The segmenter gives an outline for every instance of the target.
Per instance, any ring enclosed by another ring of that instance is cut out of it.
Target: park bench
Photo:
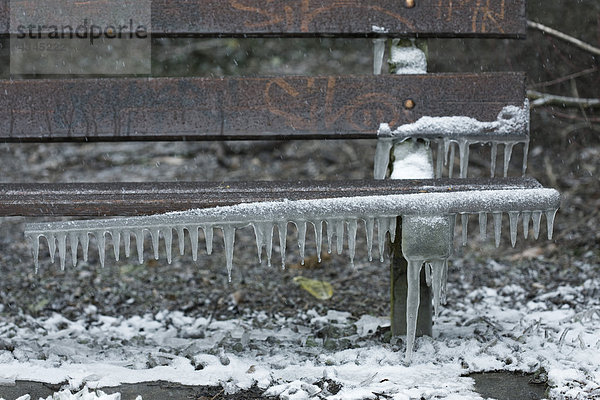
[[[537,239],[542,215],[546,214],[549,238],[560,195],[531,178],[506,178],[513,146],[523,145],[525,162],[529,140],[529,118],[523,73],[433,74],[411,70],[424,54],[411,38],[524,38],[526,29],[525,0],[443,2],[438,0],[300,1],[274,0],[181,1],[157,0],[152,2],[152,36],[157,37],[280,37],[329,37],[374,38],[376,74],[380,71],[386,43],[390,45],[397,74],[370,76],[307,76],[196,78],[91,78],[17,79],[0,81],[0,142],[64,142],[372,139],[377,148],[375,179],[356,181],[252,182],[215,182],[0,184],[0,216],[87,217],[96,219],[37,223],[26,226],[26,235],[31,241],[37,268],[40,239],[45,236],[53,262],[56,250],[64,269],[69,243],[73,266],[81,255],[86,259],[91,235],[95,237],[103,265],[107,236],[112,238],[115,259],[119,259],[122,246],[129,257],[132,235],[135,239],[138,258],[143,262],[144,238],[149,232],[157,259],[161,235],[169,263],[172,256],[173,230],[177,233],[180,251],[184,253],[186,230],[195,260],[201,228],[210,254],[214,229],[223,230],[227,265],[231,273],[236,228],[253,225],[260,259],[264,248],[270,261],[276,225],[284,264],[288,223],[297,225],[301,258],[308,226],[313,228],[319,256],[325,226],[331,251],[333,237],[340,253],[346,236],[351,260],[354,256],[356,231],[364,223],[370,256],[375,227],[382,261],[386,240],[392,241],[393,334],[408,333],[407,355],[411,352],[414,334],[431,334],[432,296],[437,306],[443,299],[447,259],[452,255],[455,219],[460,214],[465,236],[469,214],[476,214],[485,237],[488,215],[494,216],[496,243],[500,239],[502,215],[509,214],[511,242],[516,240],[518,218],[522,220],[524,237],[529,234],[530,218]],[[387,179],[400,150],[414,156],[424,151],[437,162],[426,179]],[[474,144],[492,145],[491,178],[467,178],[469,147]],[[0,35],[9,35],[8,0],[0,0]],[[498,145],[505,148],[504,178],[494,178]],[[456,148],[460,159],[460,178],[452,177]],[[416,144],[413,150],[403,143],[408,140]],[[103,12],[101,4],[94,12]]]

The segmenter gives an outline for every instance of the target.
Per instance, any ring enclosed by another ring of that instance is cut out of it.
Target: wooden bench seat
[[[346,197],[381,196],[401,194],[462,192],[477,190],[504,190],[541,188],[540,184],[532,178],[513,178],[503,179],[476,178],[472,179],[401,180],[316,181],[232,182],[106,183],[18,184],[0,184],[0,216],[28,216],[33,217],[56,216],[68,216],[89,217],[149,215],[200,208],[221,207],[244,203],[267,202],[290,200],[305,200]]]

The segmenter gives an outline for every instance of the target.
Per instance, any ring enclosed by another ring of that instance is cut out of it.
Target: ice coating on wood
[[[510,105],[504,107],[497,117],[495,121],[479,121],[473,118],[462,116],[455,116],[435,117],[425,116],[413,123],[402,125],[393,130],[387,123],[381,123],[378,134],[379,141],[375,159],[375,179],[384,179],[387,172],[390,152],[394,144],[410,139],[421,139],[426,141],[437,148],[436,177],[441,179],[443,168],[441,161],[445,160],[444,165],[448,166],[449,174],[452,178],[456,147],[459,151],[460,169],[460,178],[467,178],[468,172],[470,146],[476,144],[491,144],[491,162],[490,175],[494,178],[496,171],[498,145],[504,145],[504,176],[508,175],[509,165],[515,145],[523,145],[523,156],[522,173],[525,174],[527,167],[527,158],[529,146],[529,104],[527,100],[522,107]]]
[[[202,228],[205,236],[207,253],[212,253],[213,229],[226,230],[226,243],[228,266],[232,266],[233,243],[236,229],[252,225],[256,234],[257,246],[261,252],[264,247],[270,264],[273,242],[274,225],[281,229],[280,245],[285,242],[285,231],[289,222],[301,227],[304,221],[309,221],[315,227],[317,252],[321,250],[323,221],[332,221],[331,238],[337,237],[342,244],[347,233],[353,233],[354,223],[366,230],[368,255],[371,259],[375,225],[377,225],[377,240],[381,239],[380,249],[388,232],[392,238],[395,233],[396,217],[407,215],[447,215],[493,213],[500,216],[509,212],[530,212],[534,221],[534,234],[538,237],[542,214],[547,212],[552,218],[561,200],[556,190],[543,188],[490,190],[481,189],[476,191],[400,194],[396,195],[255,203],[150,216],[97,220],[28,224],[24,234],[32,240],[34,253],[39,252],[39,241],[42,236],[48,241],[51,260],[54,260],[57,241],[60,247],[59,256],[62,260],[67,256],[62,245],[64,239],[71,245],[73,262],[77,256],[75,249],[81,244],[83,259],[87,261],[89,239],[92,235],[102,248],[99,253],[100,261],[104,261],[104,249],[106,240],[115,246],[123,245],[126,257],[130,255],[130,232],[134,234],[139,262],[144,263],[144,241],[147,236],[151,237],[155,256],[161,235],[166,247],[172,247],[169,232],[177,230],[180,249],[185,250],[185,230],[190,238],[195,259],[197,255],[198,230]],[[281,248],[285,253],[285,243]]]

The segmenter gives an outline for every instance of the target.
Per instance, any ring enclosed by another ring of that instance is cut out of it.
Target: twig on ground
[[[531,104],[532,108],[549,105],[556,105],[564,107],[574,107],[593,108],[600,107],[600,99],[590,98],[581,98],[561,96],[530,90],[527,93],[530,100],[534,100]]]
[[[557,30],[539,23],[532,21],[528,20],[527,23],[529,28],[538,30],[555,37],[565,41],[578,47],[581,49],[586,51],[597,56],[600,56],[600,49],[569,35]]]

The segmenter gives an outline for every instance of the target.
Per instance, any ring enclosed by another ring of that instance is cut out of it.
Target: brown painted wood
[[[388,29],[387,36],[398,37],[414,36],[427,37],[524,37],[526,32],[525,0],[415,0],[414,8],[408,8],[404,0],[195,0],[152,0],[152,31],[155,36],[194,37],[270,36],[275,37],[355,37],[374,36],[374,26]],[[71,7],[76,7],[76,14],[105,17],[112,2],[74,2]],[[59,11],[56,7],[44,7],[44,3],[37,0],[11,0],[50,18]],[[9,25],[9,0],[0,0],[0,34],[7,34]],[[132,16],[123,15],[125,21]]]
[[[29,80],[0,80],[0,142],[179,140],[316,139],[375,138],[380,124],[387,121],[392,127],[416,121],[423,116],[445,116],[460,115],[493,122],[505,105],[522,106],[525,98],[525,75],[518,73],[491,73],[487,74],[435,74],[408,76],[273,77],[255,78],[140,78]],[[408,98],[417,105],[411,110],[403,108]]]
[[[0,216],[78,216],[85,217],[145,215],[193,209],[235,205],[240,203],[344,197],[436,192],[479,190],[492,190],[542,187],[539,183],[532,178],[524,179],[509,178],[505,179],[454,179],[393,181],[389,180],[339,181],[255,182],[183,182],[161,183],[107,183],[95,184],[91,183],[47,184],[0,184]]]

